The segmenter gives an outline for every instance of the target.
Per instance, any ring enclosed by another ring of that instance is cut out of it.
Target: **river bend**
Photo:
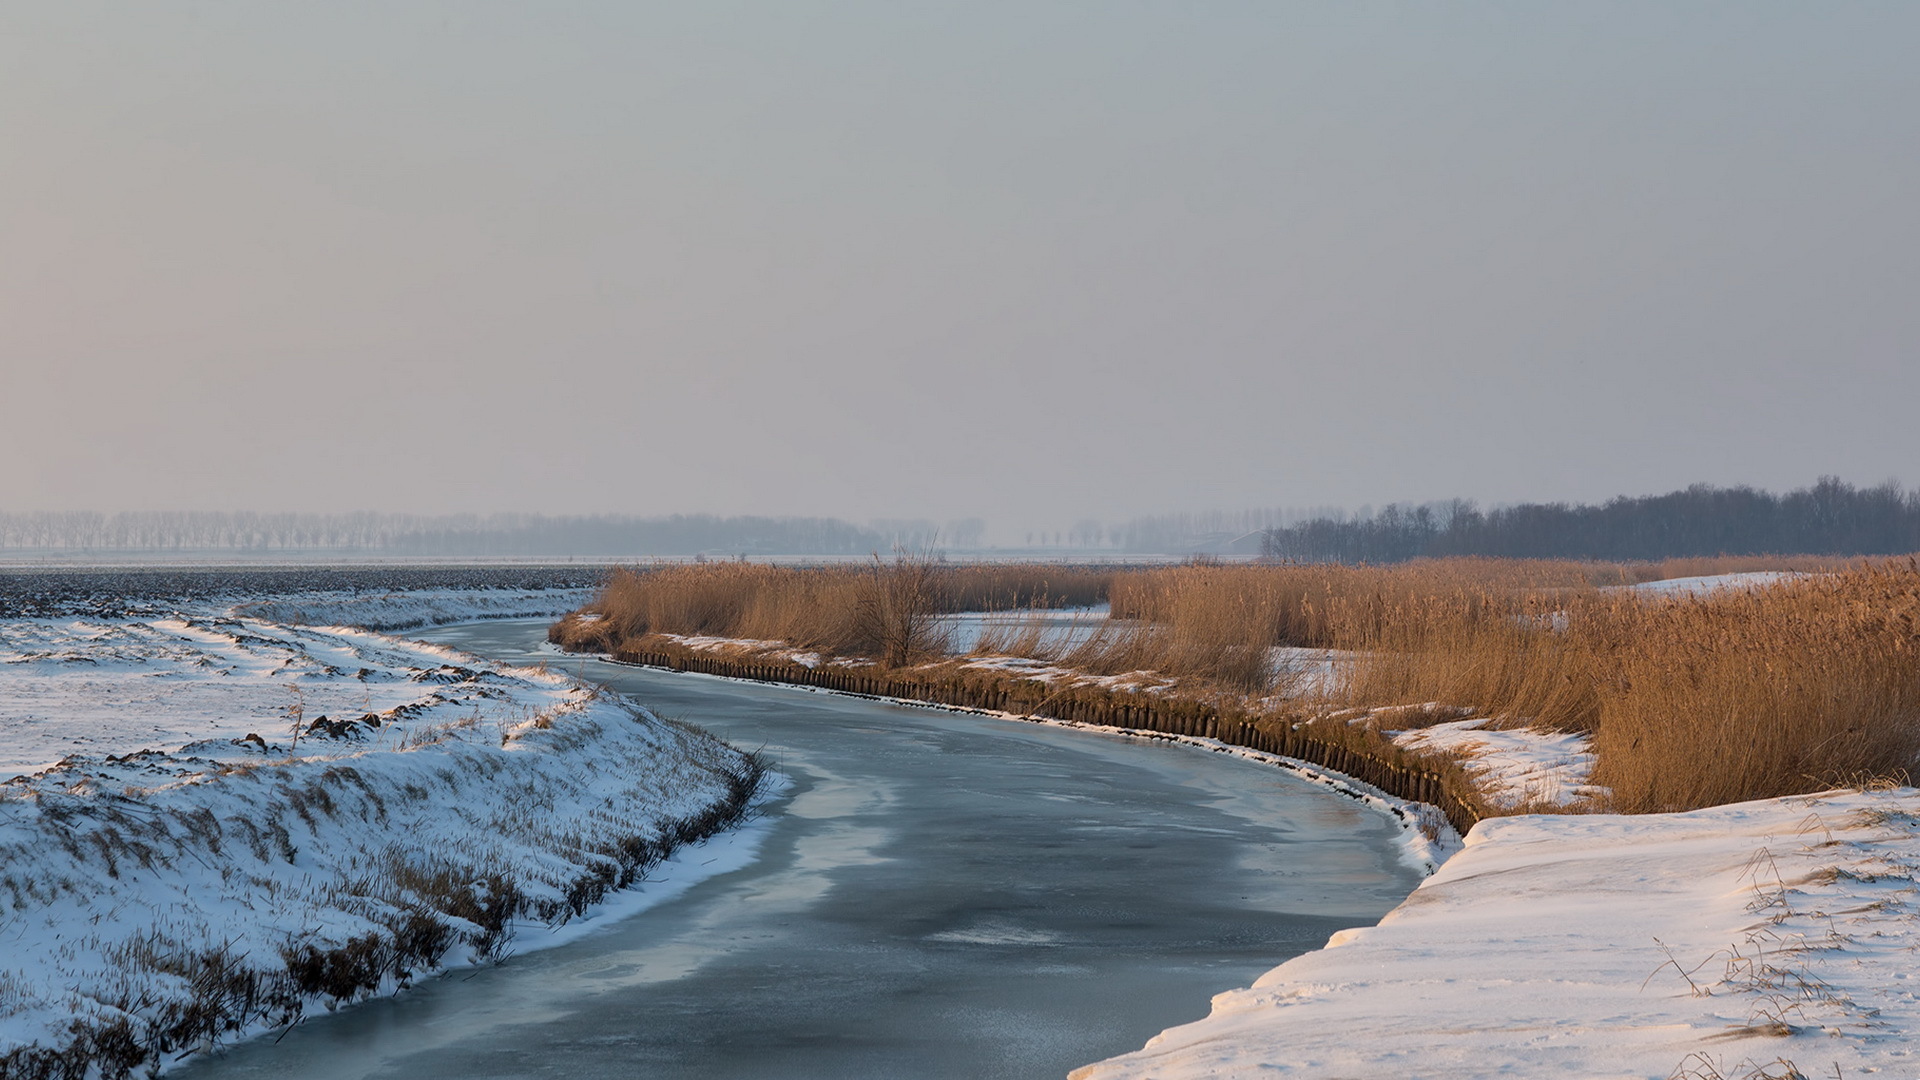
[[[634,1077],[697,1078],[1057,1078],[1081,1064],[1137,1048],[1163,1028],[1205,1016],[1212,993],[1247,984],[1280,961],[1322,945],[1336,929],[1375,922],[1418,882],[1397,856],[1398,826],[1351,800],[1273,768],[1188,747],[550,654],[541,620],[516,620],[438,628],[418,635],[507,662],[548,661],[768,756],[792,784],[747,832],[684,857],[745,864],[702,880],[666,901],[570,944],[429,982],[393,999],[369,1002],[188,1066],[179,1077],[339,1078]]]

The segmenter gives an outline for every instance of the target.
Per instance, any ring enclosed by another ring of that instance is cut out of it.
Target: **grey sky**
[[[1822,474],[1920,482],[1920,4],[671,3],[12,3],[0,21],[0,509],[157,508],[984,516],[1005,528],[1161,510],[1463,497],[1592,499],[1704,481],[1797,487]]]

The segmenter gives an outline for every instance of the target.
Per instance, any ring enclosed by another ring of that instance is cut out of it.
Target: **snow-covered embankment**
[[[484,959],[510,949],[516,922],[562,923],[642,874],[674,847],[735,821],[756,795],[758,764],[714,739],[547,671],[497,667],[455,652],[360,630],[304,627],[192,612],[174,617],[109,620],[37,619],[0,622],[0,776],[20,774],[0,785],[0,1075],[59,1074],[84,1061],[108,1076],[161,1066],[217,1041],[293,1021],[306,1009],[390,991],[438,967]]]
[[[1777,799],[1668,815],[1538,815],[1488,820],[1471,831],[1465,847],[1376,927],[1340,933],[1326,948],[1280,965],[1250,988],[1217,995],[1209,1018],[1161,1034],[1143,1050],[1076,1071],[1078,1080],[1263,1076],[1342,1077],[1771,1077],[1920,1073],[1920,989],[1911,959],[1919,949],[1920,792],[1906,789]]]

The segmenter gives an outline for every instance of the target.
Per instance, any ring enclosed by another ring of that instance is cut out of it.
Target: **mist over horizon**
[[[986,519],[881,518],[861,522],[818,516],[454,514],[159,511],[101,512],[0,511],[0,553],[55,555],[90,552],[380,554],[402,557],[573,558],[865,556],[887,554],[977,553],[1251,557],[1292,562],[1390,562],[1457,555],[1652,561],[1676,556],[1781,554],[1882,555],[1920,552],[1920,488],[1909,490],[1893,479],[1864,487],[1827,475],[1814,484],[1777,493],[1749,487],[1696,484],[1660,494],[1620,494],[1599,503],[1550,502],[1483,505],[1463,498],[1379,506],[1241,509],[1144,515],[1117,521],[1083,518],[1064,528],[995,529]]]

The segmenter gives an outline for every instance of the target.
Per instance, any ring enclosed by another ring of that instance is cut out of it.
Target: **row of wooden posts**
[[[768,682],[810,686],[841,692],[1183,736],[1199,737],[1301,760],[1340,772],[1395,796],[1436,806],[1462,835],[1485,815],[1469,781],[1459,770],[1408,754],[1377,738],[1373,747],[1346,730],[1338,741],[1311,725],[1279,722],[1258,723],[1204,701],[1082,686],[1064,690],[1004,673],[978,671],[925,674],[742,659],[707,653],[621,650],[612,655],[619,662]]]

